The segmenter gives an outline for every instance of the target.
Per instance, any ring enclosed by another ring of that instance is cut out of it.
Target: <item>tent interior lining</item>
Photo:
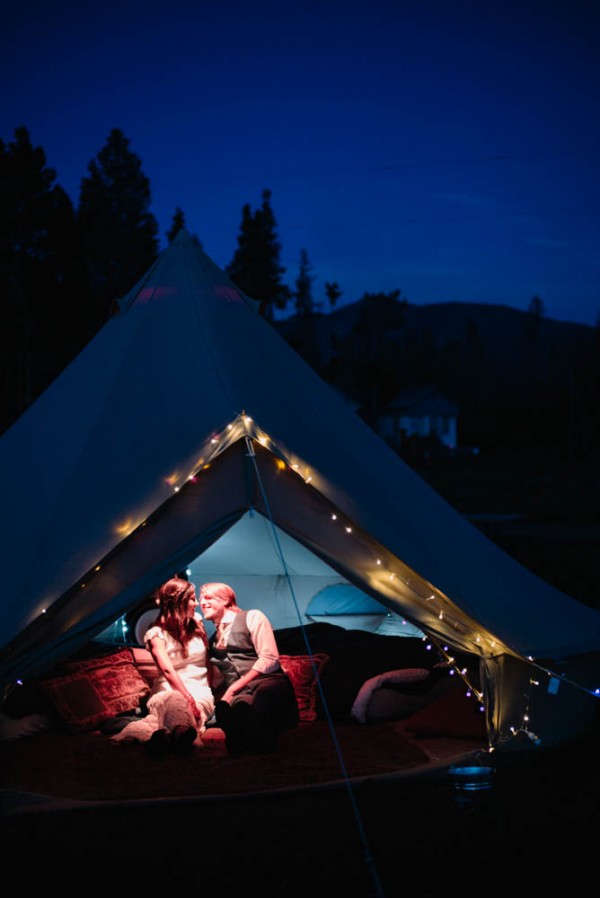
[[[493,654],[511,650],[466,615],[365,533],[338,520],[329,502],[270,451],[255,443],[255,454],[249,462],[246,442],[238,439],[213,459],[209,471],[189,481],[91,571],[27,627],[14,642],[20,653],[18,675],[28,674],[103,630],[175,572],[184,570],[193,559],[203,554],[250,509],[273,522],[340,576],[392,610],[399,610],[412,624],[461,650],[472,652],[476,641]],[[289,618],[289,627],[300,623],[297,613]],[[48,630],[56,639],[48,648]]]
[[[203,582],[225,581],[234,589],[244,607],[260,607],[268,616],[275,630],[313,622],[328,621],[346,629],[358,629],[398,636],[423,636],[422,631],[409,622],[402,614],[385,606],[350,583],[297,541],[251,508],[205,551],[186,565],[186,575],[198,588]],[[100,635],[119,641],[134,636],[137,643],[142,643],[146,625],[155,618],[155,609],[150,598],[150,607],[134,617],[122,616]],[[134,629],[135,633],[124,636],[123,627]],[[212,625],[207,621],[207,631],[211,633]]]

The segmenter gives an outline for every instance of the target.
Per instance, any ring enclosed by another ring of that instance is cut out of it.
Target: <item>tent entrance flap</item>
[[[215,542],[247,511],[249,503],[244,443],[240,440],[211,462],[210,477],[200,476],[176,493],[130,536],[122,541],[86,575],[33,620],[2,652],[0,671],[3,683],[11,683],[15,677],[32,676],[75,649],[100,632],[175,572],[183,569],[195,557]]]

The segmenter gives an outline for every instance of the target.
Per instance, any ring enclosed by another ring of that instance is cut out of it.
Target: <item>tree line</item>
[[[101,328],[115,309],[115,301],[126,294],[159,256],[159,227],[151,209],[151,185],[123,130],[114,127],[97,156],[90,161],[81,183],[76,207],[56,179],[56,172],[48,166],[44,149],[33,145],[27,127],[19,126],[9,142],[0,141],[0,295],[2,302],[2,324],[0,342],[0,433],[10,426]],[[240,290],[261,303],[260,313],[273,322],[276,312],[291,307],[303,314],[316,310],[312,286],[314,278],[306,249],[301,251],[298,276],[293,288],[284,283],[285,268],[281,265],[281,248],[269,189],[264,189],[261,206],[253,211],[248,203],[243,206],[236,248],[226,271]],[[176,205],[166,237],[170,243],[186,223],[184,210]],[[337,284],[325,284],[326,295],[332,308],[342,294]]]
[[[564,377],[564,361],[554,364],[538,354],[544,311],[542,299],[534,296],[524,317],[524,332],[514,355],[532,362],[523,387],[508,382],[504,373],[489,371],[489,358],[476,325],[468,320],[463,341],[440,348],[429,345],[430,334],[407,335],[405,321],[408,304],[399,292],[365,294],[356,304],[356,320],[348,332],[323,338],[323,320],[337,317],[336,305],[342,294],[337,282],[324,284],[328,316],[314,296],[314,276],[307,250],[301,249],[297,276],[291,288],[286,282],[270,190],[264,189],[259,208],[243,205],[235,249],[226,271],[241,291],[260,302],[260,311],[321,376],[354,400],[366,422],[376,429],[379,412],[402,387],[433,384],[460,404],[461,425],[470,440],[481,444],[510,440],[543,446],[558,442],[568,448],[570,455],[587,455],[600,441],[599,399],[600,369],[600,327],[569,363],[569,380]],[[114,128],[82,179],[76,207],[59,184],[42,148],[33,146],[27,128],[20,126],[9,143],[0,142],[0,288],[2,323],[0,342],[0,433],[7,429],[98,332],[116,308],[116,301],[125,295],[153,263],[159,254],[158,224],[151,211],[151,185],[123,130]],[[170,243],[186,223],[184,210],[176,205],[166,237]],[[277,315],[290,309],[296,313],[288,328]]]

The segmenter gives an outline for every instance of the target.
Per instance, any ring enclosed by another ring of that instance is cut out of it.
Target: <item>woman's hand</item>
[[[188,702],[191,711],[193,715],[195,720],[197,721],[201,720],[201,712],[196,703],[192,695],[188,695],[186,698]]]

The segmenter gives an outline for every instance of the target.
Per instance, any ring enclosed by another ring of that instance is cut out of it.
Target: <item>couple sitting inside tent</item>
[[[156,620],[145,634],[144,641],[159,671],[147,702],[147,715],[131,722],[110,738],[116,742],[143,741],[151,755],[162,756],[170,751],[183,756],[202,743],[202,735],[212,717],[225,734],[227,751],[231,754],[270,753],[277,748],[277,734],[297,724],[299,719],[297,702],[291,681],[280,665],[278,649],[272,627],[264,613],[256,609],[245,611],[238,606],[234,590],[225,583],[207,583],[201,587],[198,603],[195,586],[183,578],[172,577],[158,589],[156,600],[158,607]],[[199,604],[205,619],[217,628],[209,640],[202,617],[195,611]]]

